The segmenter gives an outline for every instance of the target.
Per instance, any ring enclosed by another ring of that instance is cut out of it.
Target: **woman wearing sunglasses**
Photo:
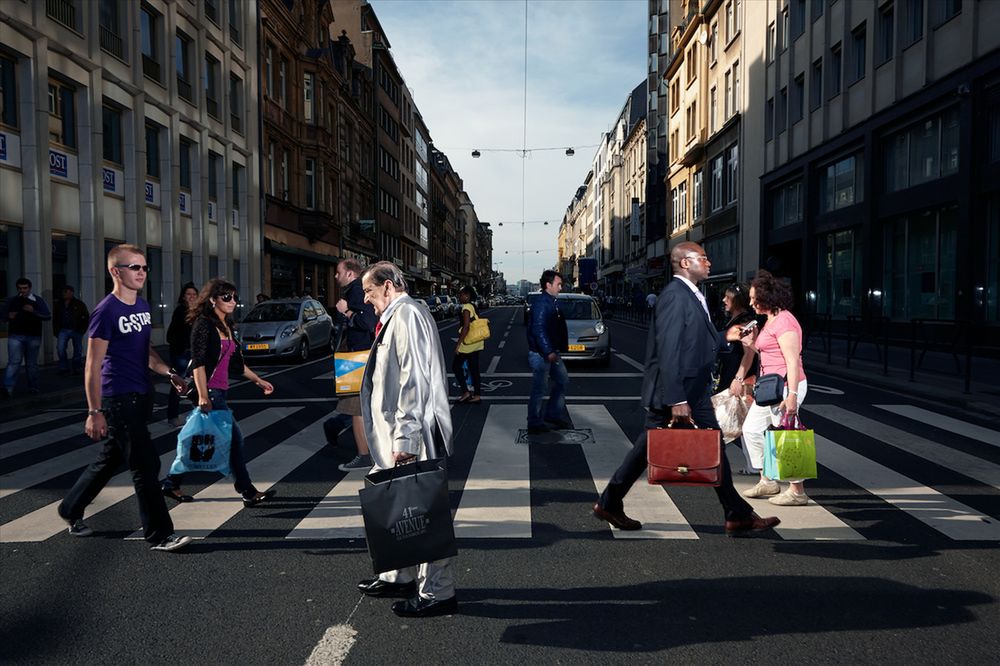
[[[274,387],[246,366],[240,349],[233,336],[234,321],[232,315],[237,303],[236,286],[221,278],[214,278],[203,286],[197,300],[190,310],[188,319],[192,326],[191,339],[192,372],[197,392],[197,407],[206,413],[214,409],[228,410],[226,402],[230,373],[238,373],[261,388],[265,396],[272,394]],[[276,494],[273,489],[263,492],[257,490],[249,477],[244,457],[243,437],[238,424],[234,418],[230,451],[230,463],[236,491],[242,496],[244,505],[248,507],[259,504]],[[181,492],[182,475],[168,475],[162,483],[163,495],[178,502],[194,501],[192,497]]]

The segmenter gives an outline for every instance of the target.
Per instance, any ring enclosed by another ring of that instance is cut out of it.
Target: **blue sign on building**
[[[7,160],[7,139],[6,134],[0,132],[0,160],[5,161]]]
[[[68,178],[68,158],[66,154],[50,149],[49,156],[50,174],[59,177]]]
[[[115,192],[116,190],[116,174],[114,170],[106,168],[103,168],[103,187],[104,191]]]
[[[145,182],[145,201],[148,203],[154,203],[154,188],[153,184],[149,182]]]

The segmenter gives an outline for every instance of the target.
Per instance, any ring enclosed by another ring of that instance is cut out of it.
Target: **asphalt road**
[[[812,372],[803,415],[817,433],[820,479],[807,482],[811,506],[783,509],[781,529],[752,538],[726,538],[715,493],[704,489],[635,487],[625,510],[645,517],[642,538],[625,538],[589,515],[599,487],[643,425],[637,396],[646,331],[625,323],[611,323],[614,358],[609,368],[570,366],[570,410],[579,431],[523,441],[525,405],[530,384],[519,308],[487,311],[493,334],[482,357],[487,392],[483,404],[453,406],[456,453],[449,467],[460,553],[454,563],[460,602],[457,616],[403,621],[389,611],[390,600],[361,598],[354,586],[372,570],[351,498],[361,475],[336,470],[354,454],[350,432],[342,434],[336,447],[324,445],[320,421],[331,412],[330,358],[316,358],[302,366],[262,365],[278,390],[266,401],[252,385],[232,389],[232,406],[247,434],[247,458],[258,487],[274,484],[279,493],[274,502],[247,510],[216,475],[192,475],[184,489],[199,501],[174,509],[175,522],[205,536],[181,554],[154,553],[132,536],[139,519],[126,481],[111,504],[86,519],[97,533],[89,538],[71,538],[52,516],[51,504],[61,498],[86,463],[80,405],[55,405],[45,414],[0,414],[0,645],[5,663],[305,664],[325,637],[343,638],[344,663],[662,663],[671,658],[696,663],[806,661],[817,663],[995,663],[1000,644],[1000,427],[988,419]],[[162,426],[163,409],[156,412],[157,451],[168,456],[177,432]],[[449,361],[456,327],[448,321],[440,326]],[[516,472],[503,480],[489,460]],[[771,515],[771,504],[753,501],[760,514]]]

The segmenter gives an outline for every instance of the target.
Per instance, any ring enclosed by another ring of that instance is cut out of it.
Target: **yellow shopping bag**
[[[363,377],[370,350],[363,350],[355,352],[339,352],[334,354],[335,393],[339,397],[359,395]]]

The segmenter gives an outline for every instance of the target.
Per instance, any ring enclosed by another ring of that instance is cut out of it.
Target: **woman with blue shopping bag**
[[[232,315],[237,303],[236,286],[221,278],[214,278],[204,285],[188,316],[192,326],[191,341],[191,370],[197,395],[197,409],[193,412],[180,435],[201,434],[201,438],[188,442],[186,458],[181,454],[171,468],[171,472],[162,482],[163,495],[178,502],[191,502],[193,498],[182,493],[180,488],[185,470],[198,468],[197,461],[215,465],[214,470],[225,472],[224,466],[217,464],[215,451],[210,449],[223,441],[226,419],[207,419],[203,416],[215,410],[230,414],[231,432],[228,461],[236,490],[242,497],[245,506],[254,506],[274,496],[275,490],[258,491],[249,477],[244,457],[243,437],[238,424],[232,419],[226,402],[230,373],[238,373],[261,388],[265,396],[272,394],[274,387],[246,366],[242,354],[233,334],[234,323]],[[196,427],[200,428],[199,433],[190,432]]]

